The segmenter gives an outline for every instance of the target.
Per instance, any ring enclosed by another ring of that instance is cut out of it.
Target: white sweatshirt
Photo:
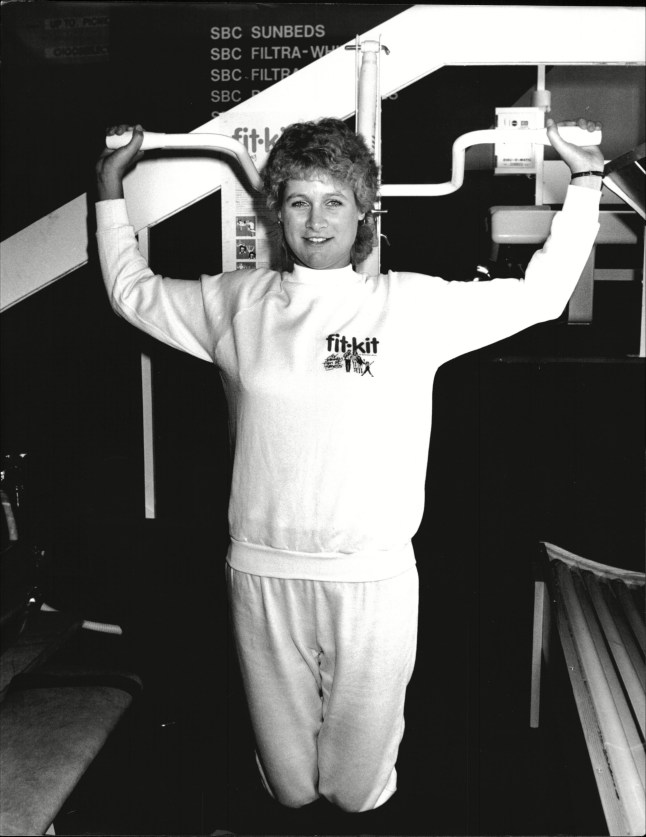
[[[123,200],[97,203],[99,253],[107,289],[114,309],[132,324],[169,345],[216,364],[222,376],[229,406],[234,465],[229,511],[231,543],[228,560],[235,569],[267,576],[346,581],[369,581],[392,577],[408,569],[415,561],[410,543],[421,522],[432,413],[433,378],[440,364],[561,314],[583,269],[598,230],[599,191],[570,186],[562,212],[555,217],[550,237],[529,263],[524,280],[498,279],[487,282],[451,282],[421,274],[393,272],[375,277],[359,276],[351,267],[317,271],[297,266],[291,274],[262,269],[201,277],[200,281],[176,280],[154,275],[139,252]]]

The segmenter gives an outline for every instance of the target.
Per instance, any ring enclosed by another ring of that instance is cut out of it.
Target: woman
[[[373,246],[372,208],[378,189],[378,170],[363,141],[337,119],[290,125],[271,151],[264,174],[268,203],[277,213],[292,270],[240,270],[189,282],[155,276],[139,253],[123,200],[122,176],[140,157],[142,130],[138,125],[128,146],[114,152],[105,150],[98,163],[98,238],[104,279],[115,311],[146,332],[219,367],[227,394],[235,453],[229,512],[231,541],[226,569],[235,637],[257,745],[257,761],[267,791],[286,806],[301,807],[323,796],[346,811],[367,811],[384,803],[396,790],[396,759],[404,727],[404,700],[416,653],[418,586],[411,540],[421,521],[431,423],[433,374],[443,362],[561,314],[576,284],[596,236],[603,158],[598,147],[579,148],[563,141],[553,120],[548,121],[550,142],[572,171],[573,183],[544,248],[533,256],[523,281],[505,279],[482,283],[448,282],[421,274],[399,273],[369,277],[354,271]],[[409,357],[425,357],[426,376],[422,381]],[[598,123],[578,120],[579,127],[596,131]]]

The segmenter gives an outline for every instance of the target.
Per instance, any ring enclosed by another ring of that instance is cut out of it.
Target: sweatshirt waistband
[[[253,575],[322,581],[359,582],[378,581],[396,577],[416,565],[413,548],[410,542],[398,548],[387,550],[367,550],[350,553],[309,553],[284,550],[232,540],[228,551],[227,562],[233,569]]]

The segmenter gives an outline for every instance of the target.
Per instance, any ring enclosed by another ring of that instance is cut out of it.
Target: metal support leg
[[[152,364],[151,356],[142,351],[141,356],[142,406],[143,428],[144,491],[145,513],[146,519],[154,519],[156,515],[155,480],[154,424],[153,419]],[[144,258],[149,259],[149,228],[143,228],[138,235],[139,249]]]
[[[530,728],[539,728],[540,712],[541,679],[543,662],[548,662],[550,635],[550,608],[549,593],[545,581],[535,580],[532,664],[530,714]]]
[[[639,357],[646,357],[646,239],[644,242],[644,253],[642,273],[642,291],[641,314],[640,339]]]
[[[596,247],[593,247],[582,273],[578,283],[570,299],[568,311],[568,322],[571,324],[580,324],[587,325],[592,322],[593,314],[593,281]]]

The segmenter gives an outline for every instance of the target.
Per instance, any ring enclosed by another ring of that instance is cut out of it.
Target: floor
[[[529,645],[531,634],[531,598],[510,603],[504,585],[478,579],[478,590],[470,590],[463,567],[437,559],[432,579],[420,564],[422,608],[417,667],[408,691],[406,730],[398,761],[399,790],[387,804],[373,812],[349,816],[322,800],[296,812],[272,802],[260,785],[253,757],[253,746],[224,616],[220,609],[194,617],[200,637],[212,629],[218,645],[219,670],[205,665],[203,644],[198,641],[182,651],[167,634],[147,658],[146,689],[142,698],[67,803],[55,824],[57,834],[114,835],[136,834],[335,835],[507,835],[607,834],[564,669],[556,658],[543,698],[543,719],[539,730],[529,729]],[[74,653],[93,657],[113,654],[115,638],[84,634]]]

